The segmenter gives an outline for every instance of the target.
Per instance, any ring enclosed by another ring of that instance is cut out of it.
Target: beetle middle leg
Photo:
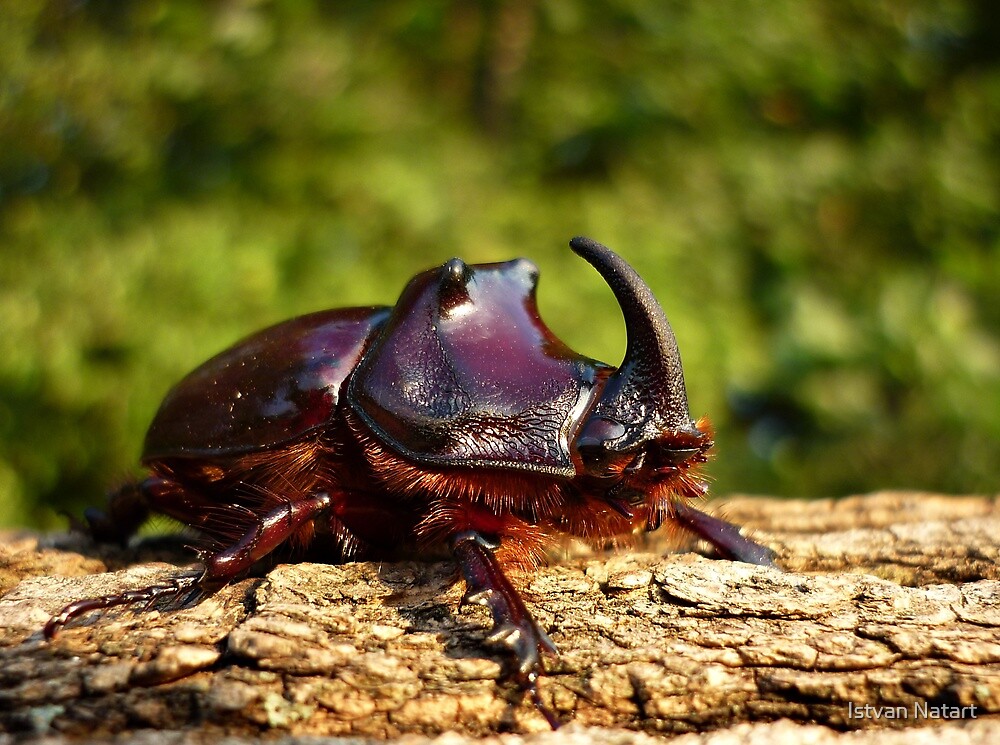
[[[258,561],[286,542],[309,521],[319,518],[330,510],[333,501],[327,492],[321,492],[313,496],[300,500],[283,502],[252,522],[244,534],[233,544],[213,553],[206,552],[201,556],[205,568],[200,571],[179,574],[164,582],[141,589],[125,591],[117,594],[77,601],[66,606],[45,624],[44,637],[51,639],[70,621],[90,611],[126,605],[150,605],[166,599],[172,607],[182,607],[215,592],[246,572]]]
[[[554,729],[561,724],[541,701],[536,683],[542,671],[541,654],[548,654],[554,656],[558,654],[556,646],[531,615],[520,595],[505,574],[494,553],[499,545],[489,541],[479,532],[472,530],[458,532],[451,540],[451,548],[467,584],[467,591],[462,601],[486,605],[491,613],[494,624],[487,641],[504,644],[513,650],[518,664],[516,679],[530,694],[535,705]]]
[[[245,533],[232,545],[218,552],[204,554],[202,558],[205,568],[199,583],[201,589],[207,593],[213,592],[249,570],[257,562],[288,541],[307,522],[319,518],[328,512],[333,504],[328,492],[321,492],[311,497],[300,500],[283,502],[255,521]]]

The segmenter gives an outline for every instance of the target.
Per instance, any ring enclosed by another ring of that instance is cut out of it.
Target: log
[[[708,508],[746,527],[757,540],[775,549],[783,571],[715,559],[693,552],[671,552],[671,535],[653,535],[640,546],[608,553],[572,552],[520,580],[527,600],[561,652],[540,683],[541,697],[566,725],[553,733],[528,699],[505,676],[506,655],[483,642],[491,622],[484,608],[458,605],[463,589],[450,562],[285,564],[224,589],[193,608],[172,612],[108,610],[77,621],[48,643],[39,630],[66,602],[142,586],[169,576],[185,560],[171,541],[147,540],[127,549],[96,546],[80,536],[8,532],[0,535],[0,745],[13,742],[246,743],[266,736],[280,743],[337,742],[470,743],[680,743],[973,743],[1000,742],[1000,513],[996,497],[887,492],[841,499],[808,501],[735,497]]]

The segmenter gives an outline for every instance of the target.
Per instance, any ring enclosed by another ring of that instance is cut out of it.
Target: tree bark
[[[47,643],[39,632],[49,616],[68,602],[150,584],[176,571],[177,552],[162,541],[147,541],[126,550],[95,546],[75,535],[0,534],[0,734],[0,745],[27,737],[39,742],[121,741],[244,743],[264,735],[292,744],[309,735],[401,740],[413,745],[453,731],[440,742],[647,743],[674,733],[676,743],[955,743],[1000,742],[1000,509],[995,498],[893,492],[835,500],[801,501],[740,497],[712,507],[777,551],[780,570],[711,559],[695,553],[669,553],[670,535],[654,535],[641,546],[606,554],[574,553],[520,579],[527,601],[561,652],[540,682],[541,697],[567,726],[552,733],[535,707],[505,677],[506,655],[483,641],[491,623],[485,608],[458,606],[463,588],[451,563],[287,564],[224,589],[195,607],[175,612],[110,610],[84,617]]]

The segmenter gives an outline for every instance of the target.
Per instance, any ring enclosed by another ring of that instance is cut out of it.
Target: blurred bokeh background
[[[64,526],[59,510],[78,511],[135,470],[145,428],[166,390],[196,364],[253,330],[296,314],[338,305],[391,304],[411,274],[457,255],[473,263],[528,256],[541,266],[540,303],[545,320],[575,349],[616,364],[625,348],[621,316],[606,285],[565,246],[573,234],[589,234],[623,253],[656,290],[680,338],[693,413],[709,413],[717,428],[714,490],[816,497],[895,486],[995,493],[1000,485],[1000,22],[992,0],[842,0],[703,3],[662,0],[399,0],[327,3],[316,0],[4,0],[0,5],[0,525]]]

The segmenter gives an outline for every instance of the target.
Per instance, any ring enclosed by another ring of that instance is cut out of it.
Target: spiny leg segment
[[[70,621],[88,612],[125,605],[141,605],[147,608],[162,600],[168,600],[171,607],[182,607],[213,593],[246,572],[258,561],[286,542],[293,534],[307,522],[321,517],[330,509],[332,502],[328,493],[322,492],[303,500],[284,502],[253,522],[249,529],[233,544],[215,553],[203,556],[204,568],[199,571],[180,574],[164,582],[140,589],[76,601],[66,606],[45,624],[44,636],[50,640]]]
[[[505,574],[494,553],[499,546],[476,531],[466,530],[455,535],[451,540],[453,554],[466,581],[467,589],[463,601],[487,606],[492,614],[494,625],[487,639],[490,643],[502,643],[511,649],[516,657],[518,668],[515,677],[521,686],[530,693],[533,703],[554,730],[561,724],[553,713],[541,702],[537,684],[542,671],[541,654],[558,655],[556,646],[531,615],[519,594]]]

